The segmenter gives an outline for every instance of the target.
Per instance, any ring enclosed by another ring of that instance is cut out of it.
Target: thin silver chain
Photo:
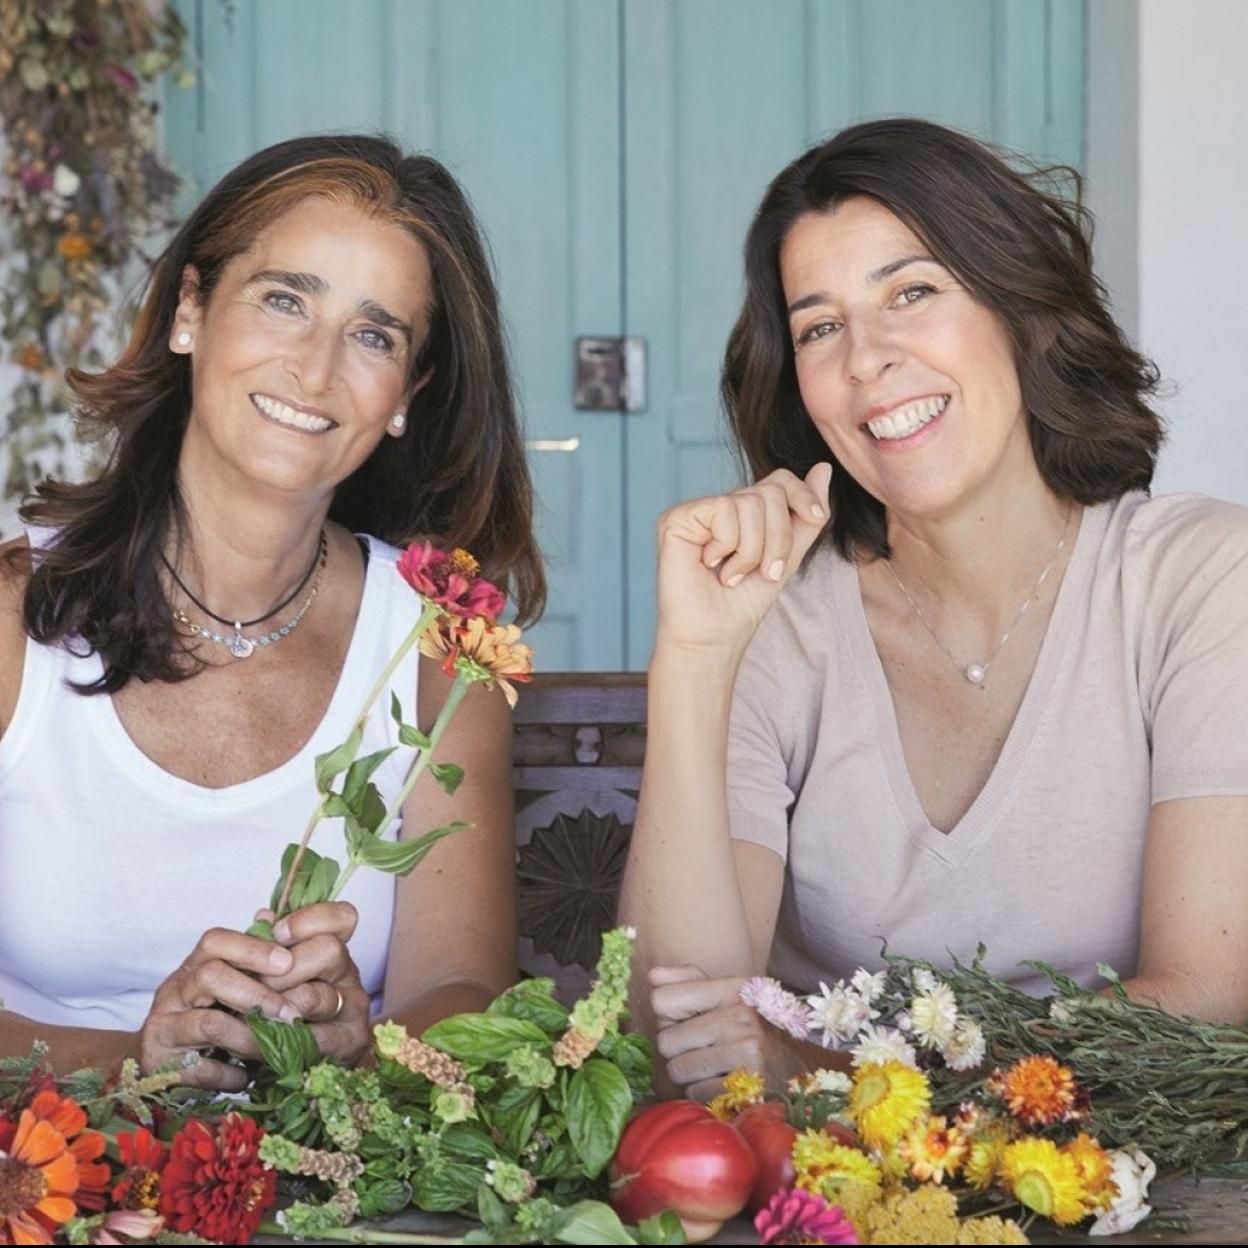
[[[915,614],[939,647],[949,658],[967,680],[982,687],[986,681],[987,673],[1011,635],[1038,594],[1048,575],[1066,545],[1073,505],[1068,511],[1061,538],[1052,557],[1041,572],[1027,597],[1023,602],[1009,627],[1000,639],[987,661],[981,664],[963,664],[948,648],[939,637],[919,605],[907,589],[896,572],[890,559],[886,563],[893,577]]]

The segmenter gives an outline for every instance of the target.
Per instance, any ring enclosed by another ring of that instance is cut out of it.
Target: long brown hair
[[[1059,495],[1090,505],[1150,485],[1163,433],[1162,420],[1146,401],[1159,382],[1156,367],[1132,348],[1106,308],[1106,292],[1092,270],[1090,217],[1078,202],[1078,173],[1065,169],[1018,173],[994,150],[973,138],[925,120],[896,118],[855,125],[803,154],[772,181],[750,228],[745,247],[746,297],[727,347],[720,391],[739,450],[755,479],[783,466],[803,476],[815,463],[834,458],[803,406],[798,386],[779,269],[779,251],[790,228],[804,214],[831,211],[852,195],[872,198],[897,215],[980,302],[1000,316],[1012,340],[1033,451],[1044,480]],[[889,555],[884,506],[843,470],[833,474],[831,541],[845,558]],[[1063,197],[1056,183],[1061,175],[1074,179],[1075,201]]]
[[[338,486],[328,515],[345,526],[399,545],[418,536],[472,549],[487,576],[514,592],[522,623],[540,615],[547,588],[532,525],[532,492],[514,400],[495,285],[470,205],[446,168],[427,156],[406,156],[384,137],[334,136],[293,139],[270,147],[244,161],[207,194],[158,259],[130,342],[116,365],[101,374],[70,373],[82,420],[116,439],[105,472],[86,484],[46,481],[20,512],[25,521],[57,532],[35,563],[23,606],[29,637],[46,644],[78,636],[104,659],[105,675],[82,692],[114,692],[132,678],[178,680],[190,675],[160,575],[160,553],[186,528],[176,469],[191,402],[190,361],[167,348],[185,266],[198,270],[200,299],[208,301],[228,261],[246,250],[261,231],[303,198],[319,196],[342,202],[405,228],[422,244],[432,269],[434,294],[429,333],[408,380],[433,372],[411,402],[407,436],[383,438],[368,460]]]

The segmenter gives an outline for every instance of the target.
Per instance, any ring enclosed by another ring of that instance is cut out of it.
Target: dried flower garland
[[[170,224],[177,178],[156,152],[156,106],[142,89],[168,73],[182,86],[195,80],[181,63],[186,33],[174,6],[137,0],[7,0],[0,8],[0,117],[6,152],[0,196],[0,223],[12,261],[0,292],[0,331],[5,341],[4,356],[22,371],[8,407],[9,462],[0,497],[14,500],[28,492],[39,474],[36,462],[55,474],[65,472],[69,405],[62,378],[67,367],[99,368],[104,362],[98,342],[107,308],[114,306],[122,277],[148,237]]]

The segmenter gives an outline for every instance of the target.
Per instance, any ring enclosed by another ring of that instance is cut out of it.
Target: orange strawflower
[[[79,1185],[78,1162],[67,1146],[64,1136],[49,1122],[38,1118],[29,1108],[22,1111],[15,1135],[7,1152],[0,1152],[0,1244],[48,1244],[59,1226],[75,1216],[78,1208],[72,1198]]]
[[[68,260],[76,260],[85,259],[91,255],[92,248],[88,239],[80,233],[67,233],[58,240],[58,250],[62,257]]]
[[[931,1181],[942,1184],[946,1175],[951,1177],[957,1174],[969,1154],[969,1142],[957,1125],[949,1126],[944,1116],[934,1116],[916,1121],[898,1143],[897,1152],[909,1164],[911,1176],[922,1182]]]
[[[78,1166],[79,1183],[74,1200],[79,1209],[102,1211],[106,1203],[106,1194],[111,1176],[109,1166],[101,1160],[106,1150],[106,1140],[100,1132],[87,1130],[88,1116],[74,1100],[62,1096],[53,1088],[46,1088],[34,1097],[29,1108],[36,1118],[48,1122],[63,1136]]]
[[[1060,1151],[1073,1159],[1083,1184],[1087,1197],[1086,1203],[1090,1209],[1109,1209],[1118,1193],[1118,1189],[1113,1177],[1113,1163],[1108,1153],[1099,1142],[1084,1132],[1080,1132],[1076,1139],[1062,1146]]]
[[[1073,1072],[1049,1056],[1034,1056],[1020,1059],[1006,1071],[1004,1078],[1004,1097],[1011,1112],[1028,1126],[1040,1126],[1061,1120],[1075,1104],[1077,1091]]]

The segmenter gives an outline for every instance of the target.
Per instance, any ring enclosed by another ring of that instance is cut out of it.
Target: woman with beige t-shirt
[[[768,970],[802,992],[882,962],[881,946],[944,964],[985,942],[993,971],[1039,990],[1021,959],[1042,959],[1091,987],[1100,961],[1116,966],[1132,995],[1176,1013],[1248,1023],[1248,699],[1248,510],[1194,496],[1148,498],[1162,424],[1148,403],[1157,373],[1127,342],[1105,308],[1079,211],[975,141],[927,122],[895,119],[852,127],[798,159],[772,183],[746,241],[746,302],[728,347],[723,387],[729,418],[756,485],[673,508],[660,523],[660,624],[651,666],[647,764],[621,908],[641,934],[640,1022],[655,1032],[670,1084],[706,1099],[729,1070],[748,1065],[783,1079],[829,1055],[772,1029],[736,999],[742,977]]]

